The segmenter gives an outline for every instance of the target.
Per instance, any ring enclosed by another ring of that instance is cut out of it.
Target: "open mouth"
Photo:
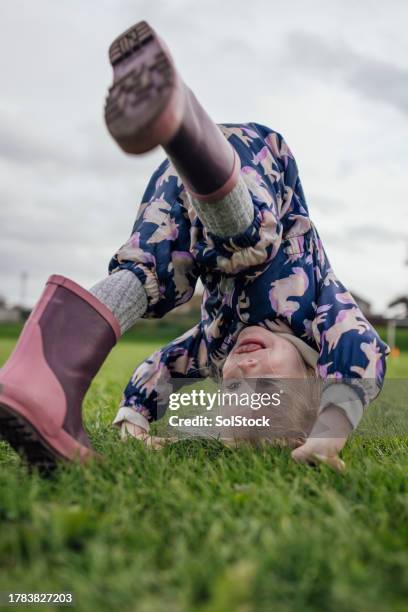
[[[258,340],[252,340],[248,338],[248,339],[243,340],[235,349],[235,354],[251,353],[265,348],[265,347],[264,343],[263,343]]]

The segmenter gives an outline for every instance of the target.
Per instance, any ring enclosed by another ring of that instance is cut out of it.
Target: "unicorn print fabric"
[[[168,160],[164,161],[150,179],[130,237],[110,261],[110,274],[122,269],[131,270],[144,285],[149,305],[144,316],[158,318],[191,298],[199,277],[204,285],[200,322],[193,328],[154,354],[137,367],[124,392],[120,411],[135,411],[152,421],[157,419],[157,390],[170,381],[221,375],[223,365],[240,332],[247,325],[257,325],[275,331],[293,334],[318,352],[316,373],[325,382],[344,380],[354,387],[365,407],[381,389],[385,372],[385,357],[389,349],[365,318],[351,295],[332,270],[318,233],[310,218],[295,159],[282,136],[269,128],[253,123],[243,124],[224,124],[219,126],[241,159],[241,174],[251,194],[254,208],[254,220],[246,231],[238,235],[222,238],[208,232],[192,208],[182,183]],[[359,385],[365,378],[375,384]]]

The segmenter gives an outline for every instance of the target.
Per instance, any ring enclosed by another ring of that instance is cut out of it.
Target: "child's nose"
[[[241,361],[240,360],[239,367],[244,374],[244,375],[251,371],[257,365],[257,361],[253,358],[246,358]]]

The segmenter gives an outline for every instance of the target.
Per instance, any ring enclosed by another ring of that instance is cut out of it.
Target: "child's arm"
[[[184,384],[188,384],[194,379],[202,378],[208,376],[207,365],[207,350],[202,334],[200,325],[197,325],[146,359],[136,368],[125,389],[119,410],[113,423],[121,428],[123,434],[129,434],[143,439],[149,431],[149,423],[162,418],[166,410],[170,394]]]
[[[319,358],[317,366],[317,374],[324,381],[322,397],[318,419],[306,443],[292,454],[295,459],[301,461],[314,461],[317,455],[328,458],[330,464],[344,445],[350,432],[357,427],[368,404],[373,401],[382,388],[386,367],[385,359],[389,349],[366,319],[349,292],[335,276],[328,263],[326,255],[316,233],[314,260],[319,264],[315,267],[319,271],[318,294],[315,315],[310,327],[315,341],[319,348]],[[337,458],[334,462],[340,465]]]

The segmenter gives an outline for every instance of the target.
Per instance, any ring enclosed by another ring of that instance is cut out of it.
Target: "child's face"
[[[244,329],[238,336],[236,344],[228,356],[223,368],[223,380],[234,379],[265,377],[276,378],[290,378],[294,379],[307,378],[307,372],[305,364],[300,354],[294,346],[284,338],[279,335],[258,326],[251,326]]]

